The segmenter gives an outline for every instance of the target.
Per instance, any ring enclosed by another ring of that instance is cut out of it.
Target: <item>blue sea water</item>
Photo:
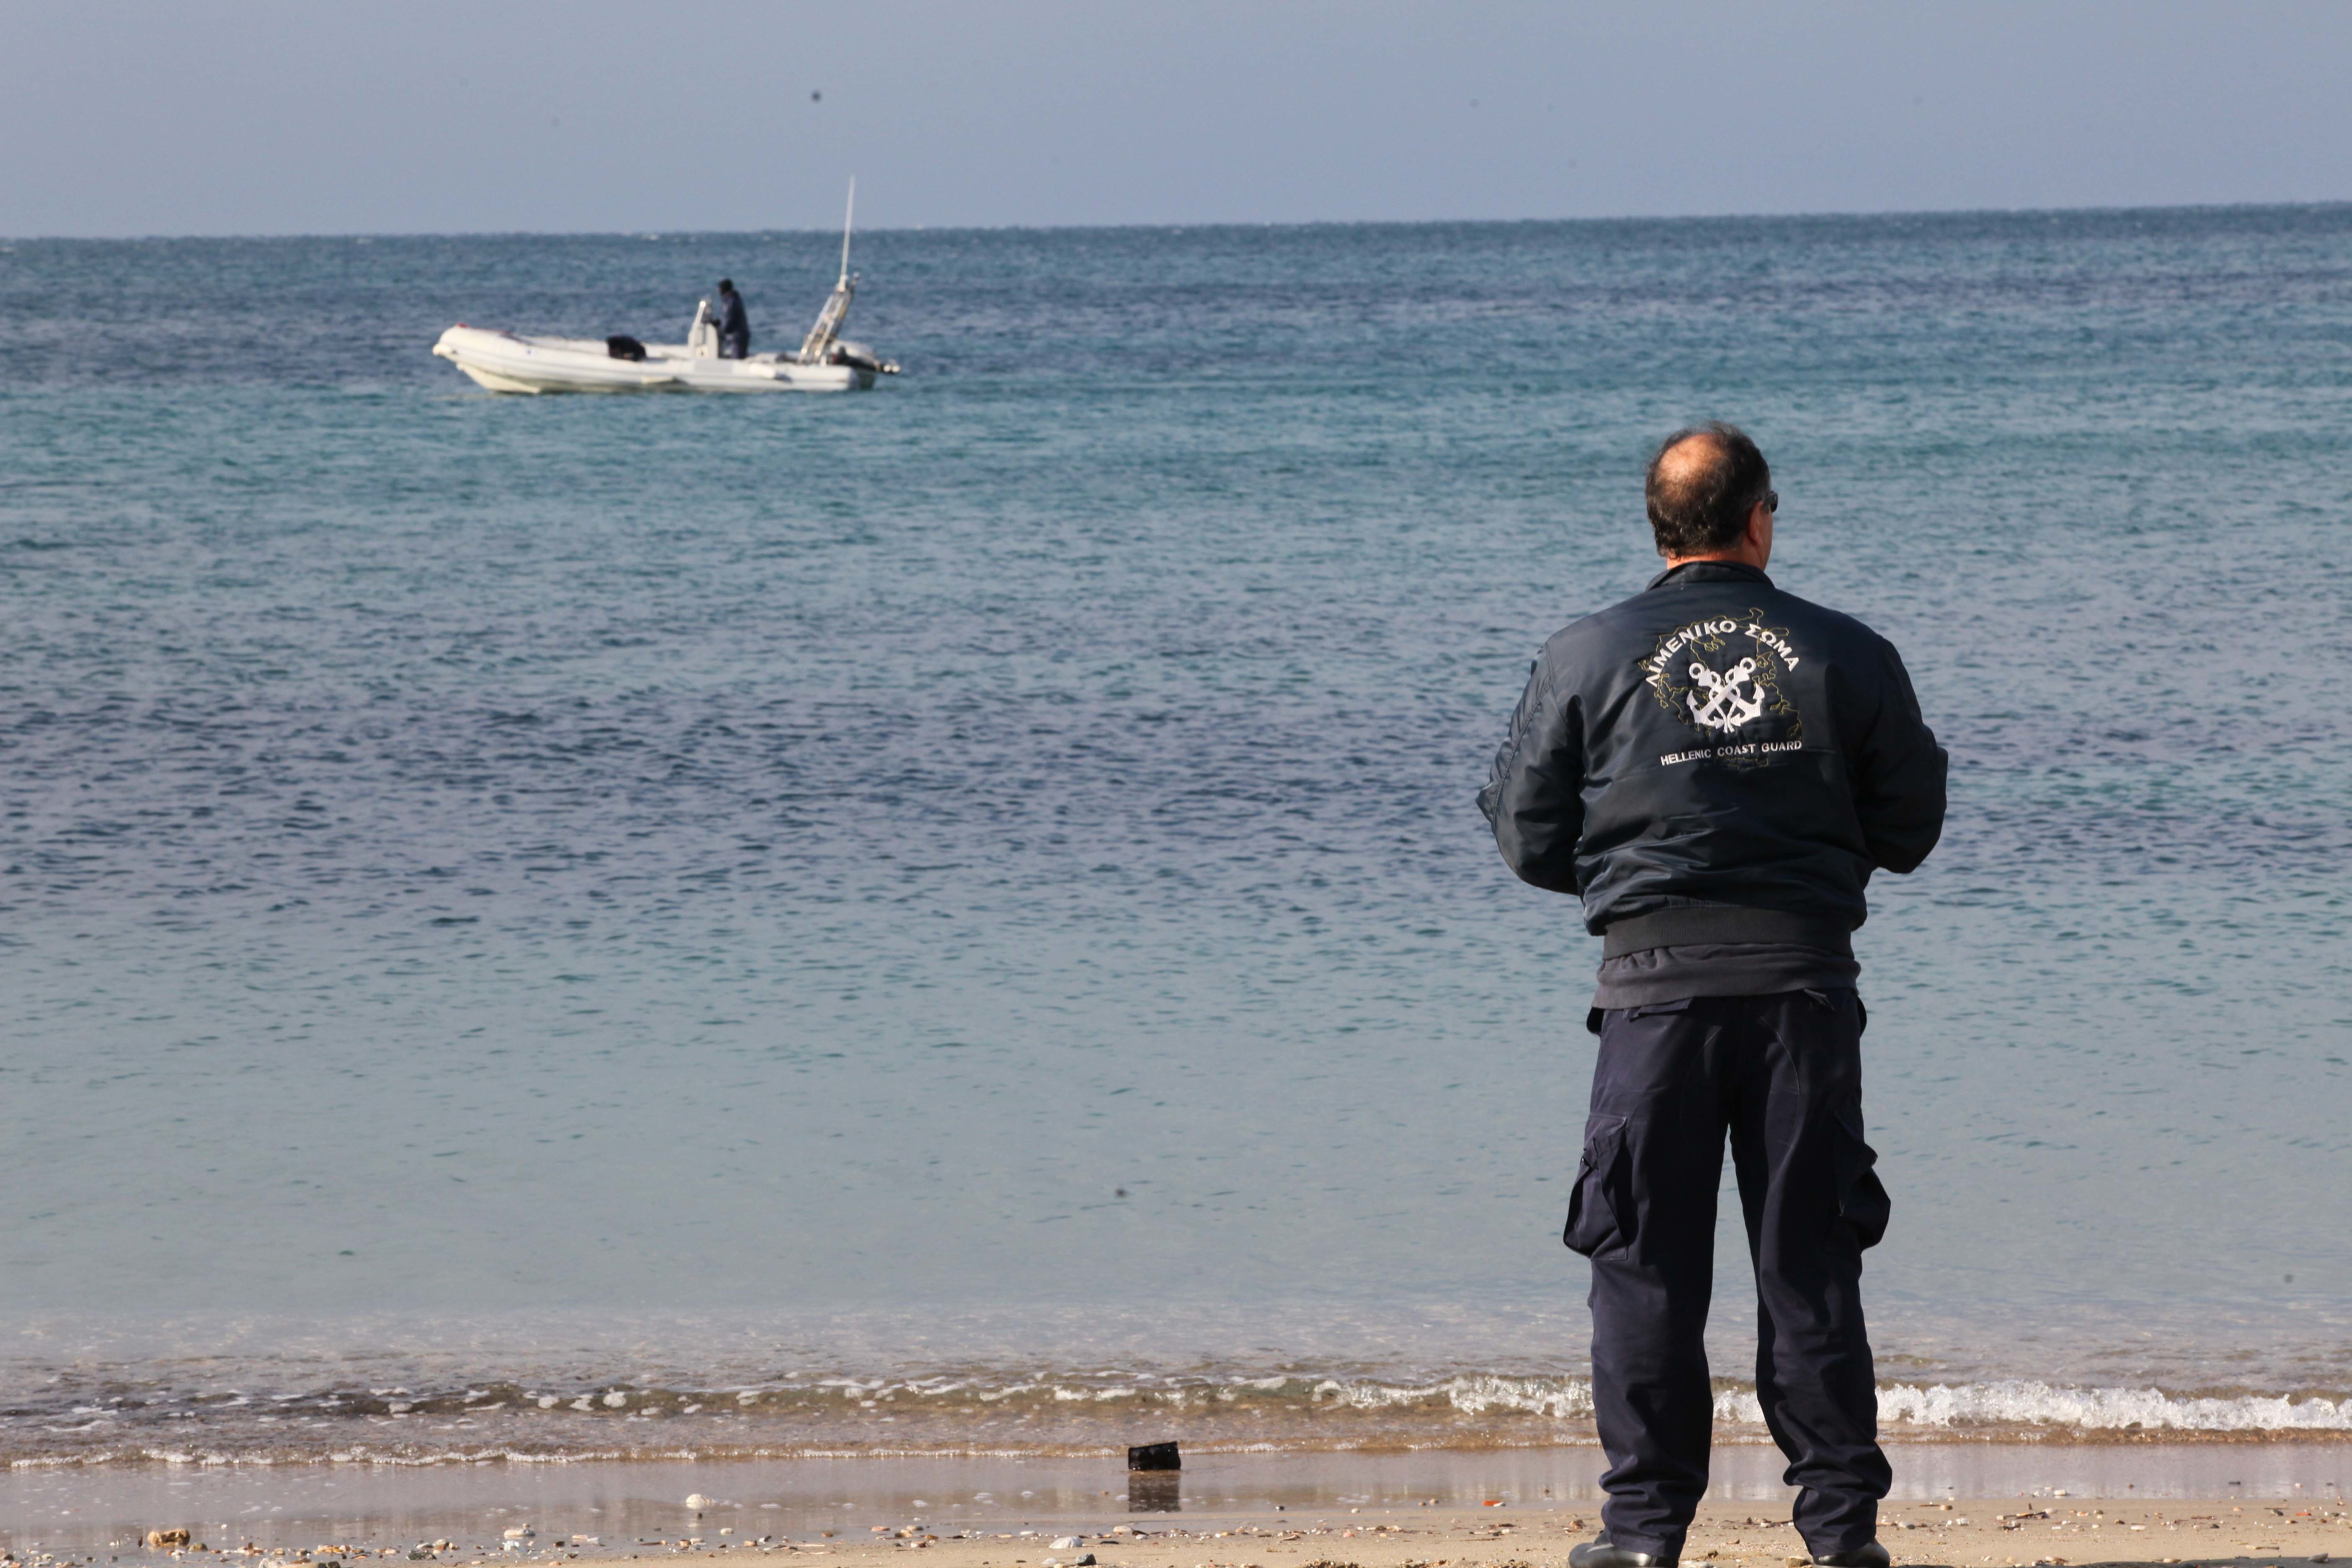
[[[796,342],[831,279],[833,237],[800,234],[0,243],[0,977],[7,1000],[0,1062],[0,1446],[18,1458],[274,1442],[289,1452],[474,1441],[473,1405],[553,1414],[500,1442],[629,1449],[611,1418],[677,1424],[715,1388],[785,1400],[758,1442],[957,1441],[1001,1405],[1032,1424],[986,1442],[1110,1440],[1074,1409],[1249,1405],[1265,1441],[1324,1440],[1339,1405],[1432,1440],[1522,1441],[1581,1415],[1583,1266],[1557,1244],[1591,1058],[1582,1022],[1597,952],[1569,906],[1507,876],[1470,800],[1541,639],[1653,574],[1639,493],[1647,445],[1691,417],[1736,418],[1766,447],[1782,499],[1775,579],[1894,637],[1954,763],[1950,826],[1925,869],[1878,882],[1864,931],[1867,1114],[1896,1215],[1866,1279],[1890,1409],[1927,1426],[2352,1428],[2352,207],[1665,222],[874,233],[851,329],[907,369],[860,396],[528,398],[487,395],[425,352],[448,323],[671,338],[721,273],[740,282],[761,347]],[[1717,1314],[1727,1422],[1741,1420],[1747,1265],[1726,1226]],[[239,1426],[270,1397],[310,1412],[318,1436]]]

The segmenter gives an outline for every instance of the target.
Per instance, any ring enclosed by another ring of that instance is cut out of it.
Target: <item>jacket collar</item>
[[[1678,586],[1706,582],[1738,581],[1759,583],[1768,587],[1773,586],[1770,579],[1762,570],[1739,562],[1706,560],[1685,563],[1664,572],[1649,583],[1648,589],[1654,590],[1670,584]]]

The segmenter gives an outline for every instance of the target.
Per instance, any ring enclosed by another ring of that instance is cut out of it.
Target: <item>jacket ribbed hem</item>
[[[1603,959],[1664,946],[1768,942],[1796,942],[1851,958],[1851,931],[1839,922],[1774,910],[1717,906],[1688,906],[1612,921],[1604,931]]]

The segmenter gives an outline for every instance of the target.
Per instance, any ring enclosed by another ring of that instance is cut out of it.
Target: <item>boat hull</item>
[[[433,349],[478,384],[493,392],[520,394],[677,391],[708,392],[836,392],[870,389],[876,378],[874,371],[845,364],[803,364],[771,353],[740,360],[697,356],[683,345],[646,345],[643,361],[614,358],[603,341],[521,336],[511,332],[459,326],[446,331]]]

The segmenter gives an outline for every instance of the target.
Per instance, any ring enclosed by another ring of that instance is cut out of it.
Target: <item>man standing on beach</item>
[[[1763,454],[1735,426],[1708,423],[1664,442],[1647,470],[1647,511],[1665,569],[1643,593],[1566,627],[1545,644],[1480,800],[1507,864],[1533,886],[1581,897],[1584,924],[1605,942],[1588,1028],[1600,1037],[1589,1123],[1563,1239],[1591,1260],[1593,1399],[1608,1467],[1602,1532],[1570,1554],[1573,1568],[1654,1568],[1675,1563],[1706,1481],[1713,1399],[1704,1346],[1723,1144],[1729,1139],[1759,1299],[1757,1397],[1799,1492],[1792,1519],[1815,1563],[1840,1568],[1885,1568],[1875,1518],[1892,1475],[1876,1438],[1874,1373],[1858,1294],[1862,1251],[1882,1237],[1890,1211],[1861,1121],[1859,1041],[1866,1022],[1849,933],[1863,923],[1871,870],[1912,871],[1936,845],[1944,817],[1946,765],[1894,647],[1856,621],[1776,589],[1767,574],[1778,500]]]

